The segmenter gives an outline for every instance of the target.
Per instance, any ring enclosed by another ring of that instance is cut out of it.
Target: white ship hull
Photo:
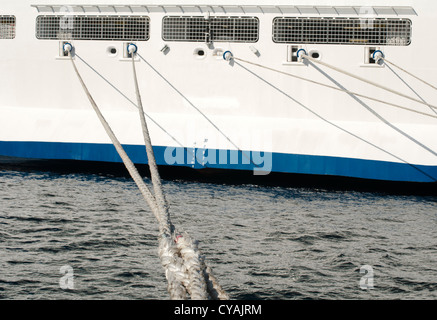
[[[292,6],[285,1],[273,4],[261,0],[251,6],[238,6],[232,1],[222,1],[220,7],[213,1],[195,2],[190,6],[132,0],[127,6],[115,1],[100,1],[84,6],[82,1],[71,0],[67,3],[48,1],[41,4],[26,0],[17,1],[2,0],[0,16],[14,16],[16,20],[15,33],[13,39],[0,39],[0,155],[34,159],[57,159],[114,162],[121,161],[91,107],[68,58],[62,55],[62,42],[68,40],[74,47],[74,60],[91,93],[117,136],[135,163],[147,163],[134,89],[131,59],[125,56],[126,43],[134,42],[138,46],[137,69],[141,92],[158,164],[203,168],[254,170],[255,175],[273,172],[337,176],[378,180],[433,183],[437,181],[437,117],[432,105],[437,104],[437,91],[417,79],[394,67],[369,63],[368,46],[379,49],[389,61],[393,61],[421,79],[436,84],[437,62],[433,57],[437,44],[433,30],[437,29],[437,4],[431,1],[386,1],[382,8],[379,1],[303,1]],[[279,43],[272,40],[272,23],[277,17],[316,18],[365,18],[369,5],[376,18],[407,19],[412,23],[411,43],[402,45],[383,45],[303,43],[299,44]],[[78,16],[147,16],[150,20],[149,38],[145,41],[55,39],[36,38],[36,22],[39,16],[54,16],[64,13],[64,5]],[[213,41],[209,43],[197,41],[172,41],[163,39],[163,18],[170,16],[185,17],[208,16],[255,17],[259,22],[258,40],[251,42]],[[303,63],[290,60],[290,46],[297,46],[307,53],[317,52],[321,61],[429,104],[415,102],[316,63]],[[284,72],[391,103],[386,104],[288,76]],[[236,58],[255,63],[259,66],[236,60],[226,61],[222,55],[228,51]],[[403,106],[409,110],[397,108],[392,105]]]

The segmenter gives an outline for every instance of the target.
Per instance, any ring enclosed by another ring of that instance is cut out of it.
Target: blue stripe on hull
[[[419,166],[402,163],[335,157],[286,154],[280,153],[266,154],[260,153],[262,157],[270,156],[271,172],[324,175],[360,178],[378,180],[413,182],[437,182],[437,166]],[[40,142],[0,142],[0,155],[14,157],[34,159],[55,159],[112,162],[121,162],[120,158],[112,145],[108,144],[68,143]],[[182,152],[185,160],[174,165],[192,167],[199,169],[204,167],[222,169],[253,170],[256,166],[254,162],[260,164],[255,159],[251,162],[240,152],[238,156],[238,161],[234,161],[232,165],[229,160],[223,164],[208,164],[204,166],[199,161],[199,156],[195,163],[189,160],[193,158],[193,149],[176,148],[174,153]],[[144,146],[136,145],[124,145],[125,150],[133,162],[140,164],[147,163],[146,155]],[[169,164],[164,159],[164,153],[167,147],[154,147],[157,162],[160,166]],[[224,154],[230,155],[230,151],[223,150]],[[201,149],[199,154],[204,153]],[[244,153],[250,155],[250,152]]]

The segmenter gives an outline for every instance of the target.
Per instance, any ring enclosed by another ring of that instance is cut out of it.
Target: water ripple
[[[366,299],[437,299],[437,248],[437,202],[435,197],[401,196],[353,192],[335,192],[319,190],[241,185],[210,184],[182,181],[165,181],[164,186],[171,207],[172,219],[176,226],[187,231],[200,242],[200,248],[222,285],[233,299]],[[133,182],[129,178],[88,174],[64,174],[0,170],[0,299],[168,299],[166,279],[157,254],[157,225],[154,217],[142,200]],[[373,268],[374,290],[360,289],[360,281],[364,275],[360,270],[366,264]],[[74,272],[74,290],[61,289],[62,266],[70,266]]]

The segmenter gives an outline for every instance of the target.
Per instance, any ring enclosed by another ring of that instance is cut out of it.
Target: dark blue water
[[[437,198],[429,196],[400,196],[371,193],[326,191],[313,189],[214,184],[168,180],[163,184],[171,206],[172,219],[177,228],[187,230],[192,237],[200,241],[200,248],[224,288],[233,299],[437,299]],[[130,178],[81,173],[61,173],[0,169],[0,299],[168,299],[165,276],[157,255],[157,224]],[[359,282],[367,276],[373,279],[373,289],[363,289]],[[359,273],[364,265],[370,266],[373,274]],[[59,272],[65,266],[71,267],[73,278],[70,273]],[[73,287],[65,288],[66,282]]]

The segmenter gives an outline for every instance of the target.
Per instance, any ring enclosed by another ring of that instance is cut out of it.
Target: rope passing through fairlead
[[[227,51],[224,56],[224,60],[230,61],[231,59],[262,68],[271,71],[294,78],[300,80],[323,87],[338,91],[343,92],[350,95],[363,98],[390,106],[426,116],[426,117],[437,118],[437,116],[435,115],[409,108],[402,105],[391,102],[367,95],[333,86],[317,81],[294,74],[273,68],[250,61],[242,59],[238,57],[233,56],[231,52]],[[427,105],[433,110],[437,110],[437,106]]]
[[[194,300],[219,299],[230,299],[221,287],[198,250],[197,241],[193,241],[187,233],[177,233],[170,219],[169,208],[163,190],[154,154],[142,104],[135,67],[135,55],[138,49],[136,45],[130,43],[127,49],[132,58],[135,87],[143,133],[151,176],[154,194],[150,190],[126,153],[91,95],[80,74],[74,61],[72,52],[75,48],[69,43],[65,43],[63,49],[69,56],[76,74],[90,102],[100,121],[127,169],[159,223],[159,255],[168,283],[168,289],[171,299],[187,299],[187,294]]]
[[[297,53],[298,59],[306,59],[309,61],[322,65],[345,75],[376,87],[391,93],[407,99],[413,101],[417,103],[422,104],[434,109],[437,109],[437,106],[432,105],[425,102],[421,100],[414,98],[403,93],[387,87],[383,85],[357,75],[335,66],[331,65],[327,63],[312,57],[308,55],[304,49],[300,49]],[[382,55],[378,57],[374,55],[374,58],[380,59],[384,59],[388,62]],[[430,85],[426,82],[420,78],[421,81]],[[373,54],[378,53],[377,51]]]

